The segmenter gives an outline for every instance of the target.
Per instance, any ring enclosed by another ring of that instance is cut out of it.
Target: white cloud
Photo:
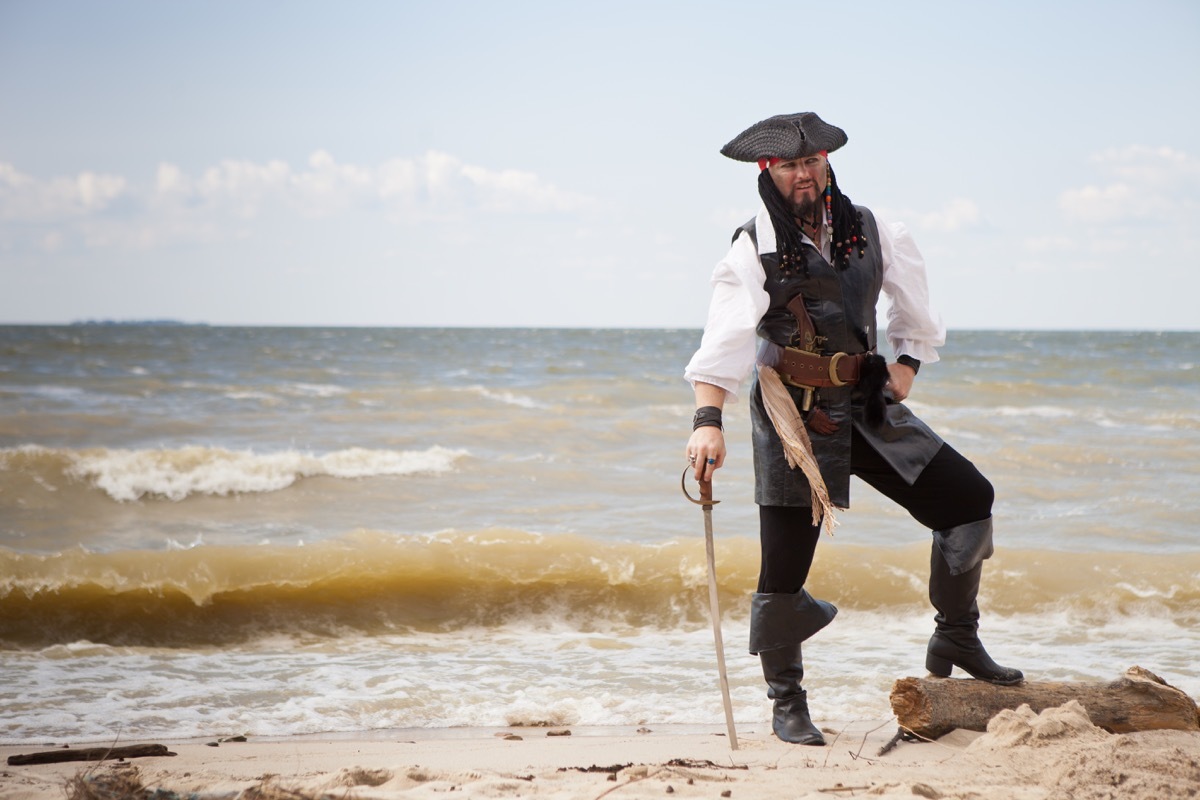
[[[328,152],[319,149],[310,156],[308,164],[311,169],[293,175],[291,179],[290,195],[294,208],[305,216],[319,217],[332,215],[372,200],[376,196],[375,175],[374,170],[350,164],[338,164]]]
[[[1092,161],[1102,165],[1124,180],[1152,188],[1163,188],[1174,185],[1188,184],[1195,185],[1200,179],[1200,160],[1184,152],[1168,147],[1151,147],[1136,145],[1123,148],[1111,148],[1092,155]]]
[[[1096,223],[1105,223],[1118,221],[1124,216],[1134,213],[1130,200],[1134,197],[1134,190],[1126,183],[1116,183],[1101,187],[1090,185],[1077,189],[1069,189],[1061,193],[1059,199],[1059,207],[1070,219]]]
[[[437,151],[430,151],[418,159],[396,159],[385,163],[379,169],[377,182],[379,197],[406,210],[421,209],[430,211],[459,213],[467,209],[496,213],[566,213],[586,210],[595,206],[594,200],[582,195],[566,191],[544,181],[533,173],[511,169],[497,170],[465,163],[451,155]]]
[[[913,228],[946,232],[953,232],[973,227],[980,222],[981,214],[978,205],[970,199],[958,197],[951,199],[939,209],[924,211],[909,209],[896,209],[881,207],[877,211],[881,218],[890,222],[903,222],[910,224]]]
[[[191,182],[176,165],[162,163],[157,167],[155,190],[160,195],[169,195],[179,193],[186,194],[191,191]]]
[[[283,201],[292,178],[291,168],[283,161],[275,160],[262,164],[246,161],[225,160],[218,165],[205,170],[187,194],[195,197],[211,207],[227,211],[245,220],[257,216],[269,200]]]
[[[73,177],[60,177],[48,180],[40,180],[20,172],[12,164],[0,162],[0,221],[43,222],[72,218],[104,210],[126,191],[127,182],[124,177],[84,171]]]
[[[971,200],[964,198],[953,198],[941,209],[920,214],[916,218],[916,222],[923,228],[942,231],[956,231],[978,224],[980,217],[979,207]]]
[[[1178,214],[1181,222],[1190,219],[1200,203],[1200,160],[1184,152],[1165,147],[1130,146],[1123,148],[1111,148],[1093,155],[1091,161],[1097,165],[1102,173],[1100,182],[1066,190],[1061,193],[1058,200],[1059,207],[1070,220],[1101,225],[1131,223],[1164,215]]]
[[[22,239],[43,250],[61,250],[74,240],[90,246],[145,249],[171,242],[213,241],[243,236],[265,213],[328,220],[354,210],[377,214],[382,224],[435,218],[451,219],[470,214],[514,214],[577,213],[597,206],[590,198],[555,187],[532,172],[471,165],[452,155],[434,151],[413,159],[392,159],[374,167],[338,162],[330,153],[319,149],[298,169],[279,159],[262,162],[228,159],[191,174],[172,163],[159,163],[151,182],[138,186],[123,176],[84,172],[72,177],[38,178],[22,173],[12,164],[0,163],[0,232],[7,243]],[[101,215],[119,198],[126,200],[118,214]]]
[[[107,206],[123,192],[126,182],[124,178],[118,176],[100,175],[90,172],[83,172],[76,177],[75,182],[76,195],[84,208],[89,211],[102,210]]]

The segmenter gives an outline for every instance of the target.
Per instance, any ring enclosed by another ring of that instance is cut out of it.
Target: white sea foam
[[[1077,416],[1079,411],[1068,407],[1043,405],[1026,407],[1010,406],[999,406],[990,411],[997,416],[1025,417],[1029,416],[1045,418],[1057,418]]]
[[[416,727],[558,725],[722,724],[724,711],[715,685],[711,630],[705,621],[672,630],[653,628],[583,631],[547,618],[543,625],[526,622],[509,627],[301,642],[282,637],[226,648],[151,650],[79,643],[0,654],[13,698],[0,722],[0,742],[17,742],[69,736],[78,741],[105,739],[115,720],[131,738],[210,736],[220,733],[263,735]],[[1147,667],[1190,695],[1200,690],[1200,677],[1190,659],[1198,634],[1175,621],[1151,613],[1094,617],[1067,609],[1009,616],[984,615],[982,634],[993,655],[1037,680],[1112,680],[1133,663]],[[890,720],[889,692],[896,677],[923,674],[924,650],[932,622],[930,609],[845,610],[805,647],[806,689],[818,725],[856,719]],[[758,659],[745,653],[748,620],[743,604],[729,608],[723,625],[733,712],[739,725],[762,726],[771,713]],[[438,669],[430,670],[430,653],[437,653]]]
[[[266,402],[277,402],[278,398],[268,393],[260,391],[242,390],[236,391],[229,391],[224,394],[225,398],[236,400],[256,400]]]
[[[219,495],[280,491],[302,478],[328,476],[346,479],[448,472],[467,451],[436,446],[420,451],[400,451],[351,448],[320,455],[295,451],[260,453],[195,446],[176,449],[136,450],[109,449],[69,453],[70,465],[65,471],[69,477],[88,481],[117,501],[132,501],[149,495],[177,501],[194,494]]]
[[[508,391],[493,391],[481,385],[464,386],[464,391],[469,391],[487,399],[496,401],[506,404],[531,409],[546,409],[551,407],[546,404],[541,403],[527,396],[518,394]]]
[[[4,387],[3,392],[25,394],[54,400],[69,401],[78,400],[87,394],[86,390],[80,387],[70,386],[40,385],[31,385],[29,386],[12,386]]]
[[[345,394],[349,391],[343,387],[335,385],[325,384],[296,383],[289,386],[281,387],[281,391],[285,394],[309,397],[328,398]]]

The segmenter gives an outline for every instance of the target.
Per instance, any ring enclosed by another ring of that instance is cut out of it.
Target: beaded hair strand
[[[825,199],[828,224],[832,225],[831,250],[835,267],[844,270],[849,266],[849,260],[856,249],[860,258],[864,255],[867,242],[863,229],[861,215],[847,196],[843,194],[837,184],[833,169],[827,162],[827,184],[825,192]]]

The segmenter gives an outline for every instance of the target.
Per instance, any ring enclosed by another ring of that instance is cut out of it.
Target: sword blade
[[[712,623],[720,683],[729,739],[732,751],[738,750],[738,742],[733,717],[724,653],[715,562],[714,541],[712,523],[712,506],[707,504],[703,506],[705,526],[705,534],[708,575],[710,611]]]

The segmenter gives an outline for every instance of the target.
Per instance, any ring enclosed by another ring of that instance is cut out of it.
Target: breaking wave
[[[291,450],[268,453],[200,446],[165,449],[56,449],[28,445],[17,448],[0,449],[0,473],[27,477],[43,489],[54,490],[64,482],[79,481],[95,487],[116,501],[127,502],[149,497],[179,501],[191,495],[224,495],[281,491],[301,479],[322,476],[347,479],[452,472],[457,460],[467,455],[467,451],[434,446],[424,450],[404,451],[351,448],[320,454]]]
[[[186,549],[93,553],[78,547],[45,556],[0,549],[0,647],[39,647],[83,641],[123,645],[184,646],[220,645],[280,634],[338,638],[348,634],[385,635],[412,631],[443,632],[519,624],[567,625],[581,631],[623,628],[666,630],[703,625],[708,613],[707,574],[703,541],[697,539],[651,544],[605,541],[578,535],[545,536],[511,528],[410,536],[364,530],[306,546],[198,546]],[[1164,618],[1184,626],[1200,625],[1200,555],[1083,554],[1009,550],[989,561],[982,599],[990,615],[1054,615],[1068,613],[1100,626],[1121,618]],[[821,568],[807,588],[843,608],[892,614],[927,606],[928,544],[891,549],[837,543],[821,550]],[[719,541],[717,562],[723,609],[731,616],[745,615],[759,565],[757,541],[739,537]]]

